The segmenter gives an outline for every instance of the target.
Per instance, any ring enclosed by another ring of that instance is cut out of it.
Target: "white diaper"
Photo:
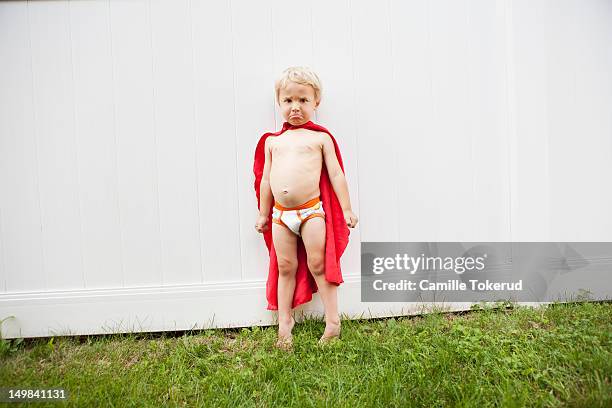
[[[303,223],[309,219],[316,217],[325,217],[325,213],[319,197],[316,197],[299,206],[290,208],[282,206],[276,202],[274,204],[272,216],[272,221],[278,224],[283,225],[290,229],[296,235],[300,236],[300,228]]]

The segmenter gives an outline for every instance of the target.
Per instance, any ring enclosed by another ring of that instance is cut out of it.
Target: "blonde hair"
[[[322,88],[321,81],[315,72],[311,68],[300,66],[294,66],[285,69],[275,84],[275,91],[277,103],[279,102],[279,94],[281,89],[287,86],[288,82],[292,82],[303,85],[309,85],[314,89],[315,101],[320,102],[321,98]]]

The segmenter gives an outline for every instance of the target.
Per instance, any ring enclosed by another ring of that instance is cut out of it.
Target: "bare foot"
[[[333,322],[327,322],[326,325],[325,330],[322,336],[319,341],[320,344],[326,343],[334,339],[339,339],[341,330],[341,324],[339,320],[337,323]]]
[[[292,348],[292,330],[295,324],[295,321],[293,317],[288,321],[279,321],[278,340],[277,338],[276,347],[284,350],[288,350]]]

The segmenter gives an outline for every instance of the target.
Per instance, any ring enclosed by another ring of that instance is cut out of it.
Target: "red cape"
[[[336,285],[343,283],[339,260],[348,243],[349,230],[345,220],[341,206],[330,182],[325,163],[323,162],[319,186],[320,190],[320,196],[326,216],[325,278],[329,282]],[[254,159],[255,189],[259,209],[260,205],[260,183],[262,178],[265,159],[264,145],[267,138],[271,136],[277,136],[290,129],[303,128],[327,133],[334,143],[335,151],[340,167],[344,171],[341,155],[336,141],[328,130],[310,121],[302,125],[295,126],[285,122],[282,129],[275,133],[265,133],[260,139],[257,145]],[[319,291],[316,282],[308,269],[306,259],[306,252],[302,240],[298,238],[298,266],[296,276],[296,285],[291,308],[310,301],[313,293]],[[272,203],[269,210],[268,224],[269,228],[263,235],[270,257],[269,271],[266,288],[266,294],[268,302],[267,310],[278,310],[277,290],[278,284],[278,265],[275,251],[272,240]]]

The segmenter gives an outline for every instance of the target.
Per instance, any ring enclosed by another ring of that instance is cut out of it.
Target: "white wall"
[[[273,80],[288,65],[309,65],[319,71],[325,92],[317,122],[329,128],[338,140],[343,154],[353,207],[361,218],[342,261],[346,282],[340,289],[340,311],[352,315],[411,313],[417,305],[361,303],[359,289],[359,241],[612,241],[612,40],[612,2],[603,0],[527,1],[486,0],[289,2],[271,1],[26,1],[0,3],[0,318],[16,316],[2,324],[3,337],[188,329],[194,327],[270,324],[273,314],[265,309],[266,248],[253,227],[257,209],[251,180],[254,145],[263,132],[280,128],[282,120],[274,105]],[[318,296],[303,311],[321,312]]]

